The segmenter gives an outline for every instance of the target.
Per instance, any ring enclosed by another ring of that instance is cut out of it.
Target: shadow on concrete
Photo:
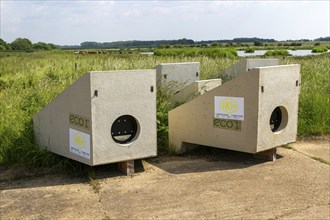
[[[167,172],[174,174],[179,174],[192,173],[225,170],[242,169],[263,163],[270,162],[270,161],[263,160],[254,158],[252,154],[246,153],[223,149],[201,146],[199,146],[194,149],[180,156],[162,156],[155,158],[147,159],[146,161],[155,166]],[[277,154],[277,160],[282,158],[283,156]]]
[[[112,164],[103,165],[92,167],[86,166],[86,169],[75,173],[62,171],[54,169],[30,169],[22,167],[8,167],[0,166],[0,190],[20,189],[75,184],[89,184],[91,179],[100,180],[110,178],[130,178],[118,169],[118,163],[114,163]],[[167,172],[174,174],[179,174],[205,172],[214,171],[225,170],[242,169],[269,161],[262,160],[253,158],[252,154],[245,153],[203,146],[204,147],[198,147],[182,155],[177,155],[173,156],[167,155],[161,155],[158,157],[146,159],[147,162]],[[135,174],[142,173],[146,170],[145,169],[141,160],[135,160]],[[277,159],[281,159],[282,155],[277,155]]]
[[[63,185],[78,184],[80,183],[87,184],[92,180],[90,179],[100,180],[108,178],[113,178],[118,177],[123,178],[127,178],[128,176],[119,170],[117,163],[109,164],[91,167],[87,166],[83,171],[79,171],[75,173],[71,171],[69,172],[61,170],[53,169],[40,168],[30,169],[23,167],[12,167],[0,166],[0,190],[21,189]],[[135,173],[140,173],[144,172],[144,168],[141,160],[135,160]]]

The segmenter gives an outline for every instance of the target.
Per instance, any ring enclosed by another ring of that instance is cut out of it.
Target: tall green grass
[[[43,150],[34,144],[32,117],[40,110],[72,83],[86,72],[90,71],[138,69],[150,69],[161,63],[188,62],[201,62],[201,79],[207,79],[221,77],[219,74],[227,67],[237,62],[239,58],[213,58],[205,55],[189,56],[178,56],[110,55],[101,54],[97,55],[74,55],[72,51],[53,51],[51,52],[17,53],[0,53],[0,164],[23,164],[27,166],[66,167],[78,169],[84,166],[79,163],[74,162]],[[299,124],[298,131],[301,136],[330,133],[329,122],[330,111],[329,104],[329,54],[302,58],[285,58],[281,63],[302,63],[302,81],[299,114]],[[174,107],[167,102],[168,96],[166,88],[158,90],[157,111],[158,146],[160,150],[166,152],[167,147],[167,112]],[[77,64],[77,70],[74,69]]]
[[[328,48],[325,46],[317,46],[319,47],[315,47],[312,49],[312,53],[320,53],[327,52]]]
[[[159,56],[185,56],[192,57],[201,56],[205,56],[213,58],[233,58],[237,57],[237,53],[236,49],[232,48],[196,48],[182,49],[176,48],[178,49],[162,49],[156,50],[154,51],[154,55]]]
[[[318,56],[314,56],[291,58],[284,59],[284,63],[290,64],[297,63],[301,64],[301,89],[299,101],[298,124],[298,135],[300,136],[321,135],[330,133],[330,82],[330,53]]]
[[[252,48],[247,48],[245,51],[245,53],[254,53],[256,51]]]

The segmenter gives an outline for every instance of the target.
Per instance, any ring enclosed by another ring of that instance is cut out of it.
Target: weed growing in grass
[[[157,90],[157,145],[160,152],[165,152],[166,154],[169,150],[168,135],[168,112],[175,107],[174,106],[174,105],[169,102],[169,98],[174,94],[174,85],[170,84],[168,84],[163,86],[159,86]]]
[[[95,173],[95,171],[93,167],[89,167],[88,169],[87,167],[87,170],[89,178],[89,183],[95,193],[99,193],[99,192],[101,188],[100,180],[97,179]]]

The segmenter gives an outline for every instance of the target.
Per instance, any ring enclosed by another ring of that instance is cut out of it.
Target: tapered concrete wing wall
[[[300,65],[284,65],[282,66],[260,67],[239,75],[234,79],[176,108],[169,112],[169,140],[180,152],[185,143],[189,143],[233,150],[251,153],[255,153],[267,150],[296,140],[297,126],[298,101],[300,80]],[[274,115],[275,109],[281,109],[281,124],[273,133],[270,123],[271,116]],[[221,112],[223,108],[225,112]]]
[[[241,74],[243,74],[252,69],[256,67],[275,66],[279,64],[278,59],[244,59],[239,62],[227,68],[223,71],[223,74],[231,75],[231,76],[235,77]]]
[[[221,79],[207,80],[199,80],[200,76],[200,62],[187,62],[185,63],[164,63],[159,65],[155,67],[157,75],[157,86],[161,87],[161,86],[165,87],[168,92],[172,93],[169,101],[172,103],[180,103],[185,102],[212,89],[217,86],[221,84]]]
[[[168,86],[166,85],[171,85],[170,89],[174,91],[174,93],[181,90],[184,87],[200,79],[200,63],[198,62],[188,62],[186,63],[167,63],[161,64],[155,67],[157,76],[157,84],[158,86],[163,85]]]
[[[221,85],[222,81],[221,79],[212,79],[208,80],[199,80],[192,83],[184,87],[179,91],[172,96],[169,100],[172,103],[183,103],[188,101],[211,90]]]
[[[96,165],[138,159],[154,156],[157,154],[156,137],[156,85],[155,70],[135,70],[129,71],[90,72],[84,75],[65,90],[48,105],[41,110],[33,119],[34,125],[35,139],[38,144],[57,154],[76,160],[89,165]]]

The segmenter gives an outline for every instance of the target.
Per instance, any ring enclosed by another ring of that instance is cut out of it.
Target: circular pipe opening
[[[111,135],[113,139],[116,143],[123,144],[127,144],[135,140],[138,135],[139,126],[138,122],[133,116],[129,115],[123,115],[119,117],[113,122],[113,123],[111,127]]]
[[[269,121],[271,131],[273,132],[277,132],[285,128],[287,124],[288,120],[288,113],[286,109],[282,106],[277,106],[273,111],[270,117],[270,123]]]

